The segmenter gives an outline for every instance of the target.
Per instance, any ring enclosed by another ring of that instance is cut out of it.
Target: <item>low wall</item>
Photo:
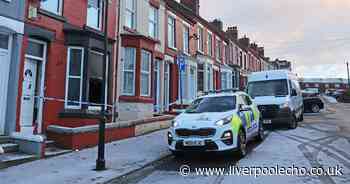
[[[145,119],[136,120],[130,121],[126,121],[114,123],[110,123],[106,124],[105,141],[110,142],[127,138],[141,135],[158,130],[168,128],[171,124],[171,120],[175,117],[168,115],[166,116],[162,116]],[[48,139],[54,140],[58,147],[61,147],[67,149],[81,149],[96,146],[98,143],[98,135],[99,125],[93,125],[74,128],[53,125],[48,127],[47,132]]]

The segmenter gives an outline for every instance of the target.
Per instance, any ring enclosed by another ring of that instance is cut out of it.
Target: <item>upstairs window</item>
[[[150,7],[149,16],[149,36],[155,39],[159,38],[158,37],[159,31],[159,20],[158,15],[159,17],[158,9],[153,7],[153,6]]]
[[[169,16],[168,19],[168,47],[173,48],[175,48],[176,47],[175,42],[175,18],[171,16]]]
[[[208,51],[207,51],[209,56],[213,56],[213,46],[212,48],[213,43],[213,39],[212,34],[209,33],[208,36]]]
[[[222,58],[222,47],[221,40],[217,39],[216,42],[216,58],[219,62]]]
[[[189,54],[190,50],[189,52],[189,44],[190,28],[188,26],[184,25],[183,36],[183,49],[184,53]]]
[[[102,0],[88,0],[87,17],[87,26],[100,30],[101,30],[102,24],[102,19],[103,5]]]
[[[204,48],[203,50],[204,46],[204,38],[203,40],[204,35],[204,31],[202,27],[199,27],[198,30],[198,50],[201,52],[203,52]]]
[[[124,0],[126,1],[125,18],[126,19],[125,22],[125,26],[132,29],[136,29],[136,0]]]
[[[62,1],[64,0],[41,0],[40,3],[40,8],[44,10],[48,11],[55,14],[61,15],[62,13]]]

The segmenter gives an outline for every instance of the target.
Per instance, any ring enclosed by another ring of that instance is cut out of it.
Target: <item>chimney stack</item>
[[[226,33],[227,37],[233,41],[237,41],[238,39],[238,30],[237,26],[232,26],[234,27],[228,27],[228,30],[227,28]]]
[[[258,52],[260,56],[260,57],[264,58],[265,57],[264,52],[264,47],[258,47]]]
[[[199,15],[200,7],[200,0],[180,0],[181,4],[185,5],[186,6],[192,10],[196,15]]]
[[[215,19],[211,22],[209,23],[214,26],[214,27],[220,31],[224,30],[223,29],[223,22],[222,21],[218,19]]]
[[[244,36],[244,37],[239,39],[239,42],[242,47],[247,48],[250,46],[250,39],[248,37]]]

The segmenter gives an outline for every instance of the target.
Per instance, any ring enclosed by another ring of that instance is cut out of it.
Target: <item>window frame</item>
[[[145,97],[149,97],[151,96],[152,84],[151,78],[152,72],[152,53],[146,50],[142,49],[141,51],[141,55],[140,72],[140,96]],[[142,91],[142,76],[143,74],[147,74],[148,76],[148,92],[147,94],[143,94]],[[148,71],[143,70],[142,65],[143,59],[142,55],[145,53],[147,53],[149,58],[148,69]]]
[[[123,61],[121,69],[122,69],[122,78],[121,85],[122,83],[121,90],[121,94],[125,96],[135,96],[135,91],[136,73],[136,59],[137,49],[133,47],[124,47],[123,50],[124,50],[123,57]],[[132,72],[133,74],[132,91],[132,93],[126,93],[124,90],[124,86],[125,72]],[[125,70],[126,50],[128,49],[132,49],[134,53],[133,56],[135,56],[131,59],[133,63],[133,68],[134,69],[130,70],[131,69]]]
[[[203,26],[199,25],[197,29],[198,39],[197,44],[197,48],[199,52],[203,53],[204,51],[204,30]]]
[[[148,35],[153,38],[156,39],[160,38],[159,37],[159,9],[154,7],[155,6],[150,5],[149,10],[149,12],[154,11],[154,20],[151,20],[150,17],[150,12],[148,17],[148,21],[149,25],[148,23],[149,29],[151,24],[153,24],[153,25],[155,29],[153,34],[154,34],[153,36],[151,32],[150,34],[150,29],[148,31]]]
[[[81,109],[82,107],[83,85],[83,81],[84,65],[85,49],[82,47],[69,46],[68,48],[67,57],[66,83],[65,96],[65,109]],[[73,105],[68,105],[69,83],[69,79],[80,79],[80,87],[79,102],[79,106]],[[82,51],[81,60],[80,76],[70,76],[70,65],[71,61],[70,58],[71,54],[71,50],[80,50]]]
[[[176,17],[172,15],[168,15],[167,20],[168,18],[167,23],[167,30],[168,28],[167,35],[167,45],[168,47],[173,49],[176,50]],[[169,26],[172,26],[173,30],[172,28],[172,38],[173,43],[171,45],[170,43]],[[172,24],[171,25],[169,20],[171,20]]]
[[[96,27],[88,24],[88,7],[87,9],[86,24],[88,27],[99,30],[102,30],[103,25],[104,9],[103,2],[105,1],[101,0],[96,0],[99,1],[100,5],[100,9],[98,21],[98,26]],[[87,2],[88,4],[89,0]]]
[[[41,4],[42,1],[40,1],[40,9],[47,11],[51,13],[53,13],[57,15],[60,15],[60,17],[63,13],[63,1],[65,0],[57,0],[58,2],[57,1],[58,5],[58,10],[55,12],[53,12],[50,10],[43,8]],[[9,2],[11,2],[11,0],[6,0]]]
[[[190,26],[186,24],[184,24],[183,27],[183,50],[185,54],[189,55],[190,53]],[[187,40],[185,40],[185,34],[187,31]],[[187,46],[186,48],[186,44],[187,42]]]
[[[126,5],[125,7],[125,21],[124,26],[125,26],[131,29],[136,29],[137,23],[136,14],[137,16],[137,1],[135,0],[131,0],[133,3],[133,9],[129,9]],[[132,22],[131,28],[127,23],[127,15],[126,13],[129,12],[130,12],[132,16],[131,18],[133,18],[130,20],[134,20]],[[128,1],[130,0],[125,0]]]
[[[208,41],[207,45],[208,45],[207,49],[208,55],[212,57],[213,55],[213,34],[208,32],[208,36],[207,40],[208,38],[207,43]]]

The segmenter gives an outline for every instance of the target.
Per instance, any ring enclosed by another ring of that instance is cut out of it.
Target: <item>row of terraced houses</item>
[[[20,140],[41,141],[36,135],[44,135],[64,144],[68,140],[63,140],[58,127],[64,130],[96,125],[99,121],[88,116],[88,112],[100,110],[99,104],[106,104],[110,113],[109,120],[113,122],[151,118],[156,114],[171,113],[188,104],[201,93],[211,90],[234,88],[244,89],[247,79],[247,75],[251,72],[270,69],[270,64],[264,55],[264,48],[250,42],[249,37],[239,37],[237,26],[230,26],[224,31],[223,24],[219,19],[208,21],[199,15],[199,0],[30,0],[0,0],[0,88],[1,92],[0,103],[0,135],[9,135]],[[104,60],[104,17],[108,15],[108,60]],[[109,4],[109,14],[105,16],[104,2]],[[121,137],[130,130],[126,128],[119,133]],[[105,66],[107,81],[103,80],[103,70]],[[104,86],[106,90],[104,94],[100,91]],[[50,129],[55,133],[49,135]]]

